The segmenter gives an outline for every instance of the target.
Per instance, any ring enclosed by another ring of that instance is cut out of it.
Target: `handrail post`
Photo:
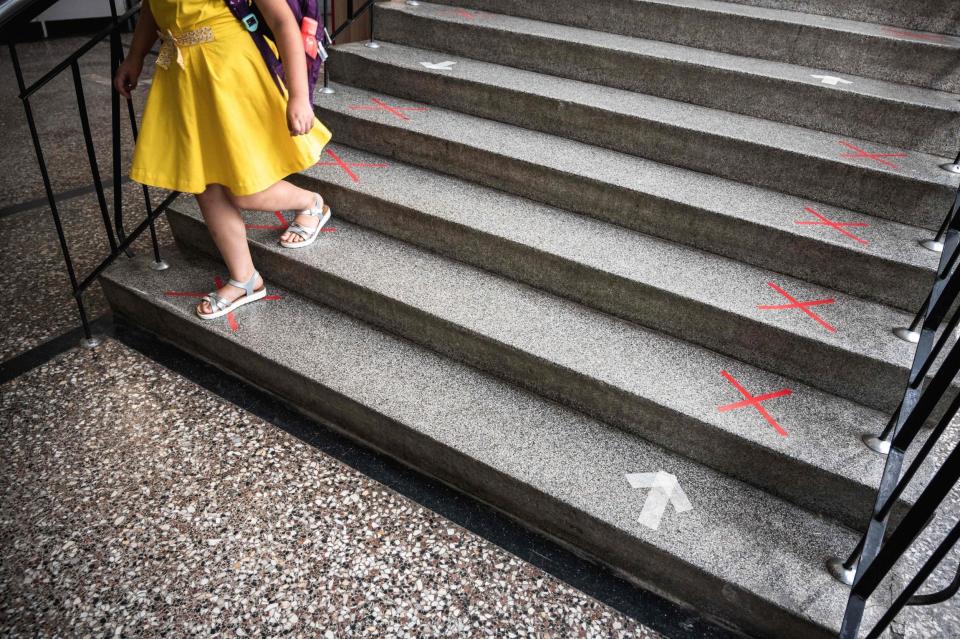
[[[375,14],[376,2],[375,0],[371,0],[369,8],[370,18],[370,36],[368,41],[363,45],[372,49],[377,49],[381,46],[375,39],[374,29],[375,27]]]
[[[329,8],[329,0],[323,0],[323,22],[324,36],[328,36],[325,46],[332,47],[334,43],[332,34],[335,32],[335,26],[330,21],[331,14]],[[322,62],[323,70],[323,87],[320,92],[327,95],[335,93],[335,90],[329,86],[329,74],[328,69],[329,57]]]
[[[11,41],[8,46],[11,54],[11,58],[35,153],[40,170],[45,192],[48,202],[68,275],[82,324],[84,336],[81,341],[81,345],[90,348],[96,347],[101,342],[92,333],[83,302],[76,273],[69,250],[45,158],[43,153],[38,130],[30,102],[15,44]]]

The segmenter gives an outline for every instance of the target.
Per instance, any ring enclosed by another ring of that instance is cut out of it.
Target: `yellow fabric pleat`
[[[172,35],[179,43],[202,42],[177,46],[182,64],[174,63],[165,68],[157,67],[147,100],[130,176],[142,184],[190,193],[202,193],[210,183],[224,185],[238,196],[260,192],[291,174],[301,171],[315,164],[332,135],[317,119],[309,135],[291,136],[286,122],[286,98],[278,89],[250,35],[221,0],[150,0],[150,5],[162,33]],[[191,37],[190,33],[202,28],[213,30],[213,40]]]

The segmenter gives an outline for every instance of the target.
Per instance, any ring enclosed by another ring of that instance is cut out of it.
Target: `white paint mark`
[[[438,70],[450,71],[452,66],[457,63],[454,61],[445,61],[437,63],[423,62],[420,64],[429,69]]]
[[[821,75],[811,75],[812,78],[818,79],[824,84],[835,86],[839,84],[852,84],[852,81],[837,77],[833,76]]]
[[[645,473],[629,474],[625,476],[633,489],[651,488],[637,522],[654,530],[658,529],[667,505],[671,502],[676,512],[686,512],[693,508],[686,495],[680,486],[676,476],[662,471],[654,473]]]

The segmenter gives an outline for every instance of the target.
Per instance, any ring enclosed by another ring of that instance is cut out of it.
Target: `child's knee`
[[[220,202],[226,197],[224,188],[218,184],[208,184],[203,192],[195,194],[195,197],[200,204]]]

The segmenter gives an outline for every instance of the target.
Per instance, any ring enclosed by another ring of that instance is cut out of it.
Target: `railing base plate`
[[[88,338],[85,337],[80,340],[80,345],[84,348],[93,349],[100,345],[102,342],[101,338],[95,335]]]
[[[334,89],[330,87],[325,87],[320,90],[320,93],[329,95],[335,93]]]
[[[883,439],[876,435],[868,434],[863,436],[862,441],[872,451],[882,455],[887,455],[890,451],[891,445],[889,441]]]
[[[956,173],[960,173],[960,163],[947,163],[939,166],[943,169],[949,172]]]
[[[942,242],[931,239],[919,241],[920,246],[930,251],[938,253],[942,253],[944,246]]]
[[[919,342],[920,333],[912,330],[906,327],[897,327],[892,331],[895,336],[907,342],[915,344]]]
[[[377,49],[381,47],[380,43],[375,41],[369,41],[364,44],[364,46],[365,46],[372,49]]]
[[[831,576],[838,581],[848,586],[852,586],[856,573],[856,566],[851,569],[846,568],[842,559],[837,558],[833,558],[827,561],[827,569]]]
[[[155,271],[162,271],[166,270],[170,268],[169,264],[164,260],[160,260],[151,262],[150,268]]]

